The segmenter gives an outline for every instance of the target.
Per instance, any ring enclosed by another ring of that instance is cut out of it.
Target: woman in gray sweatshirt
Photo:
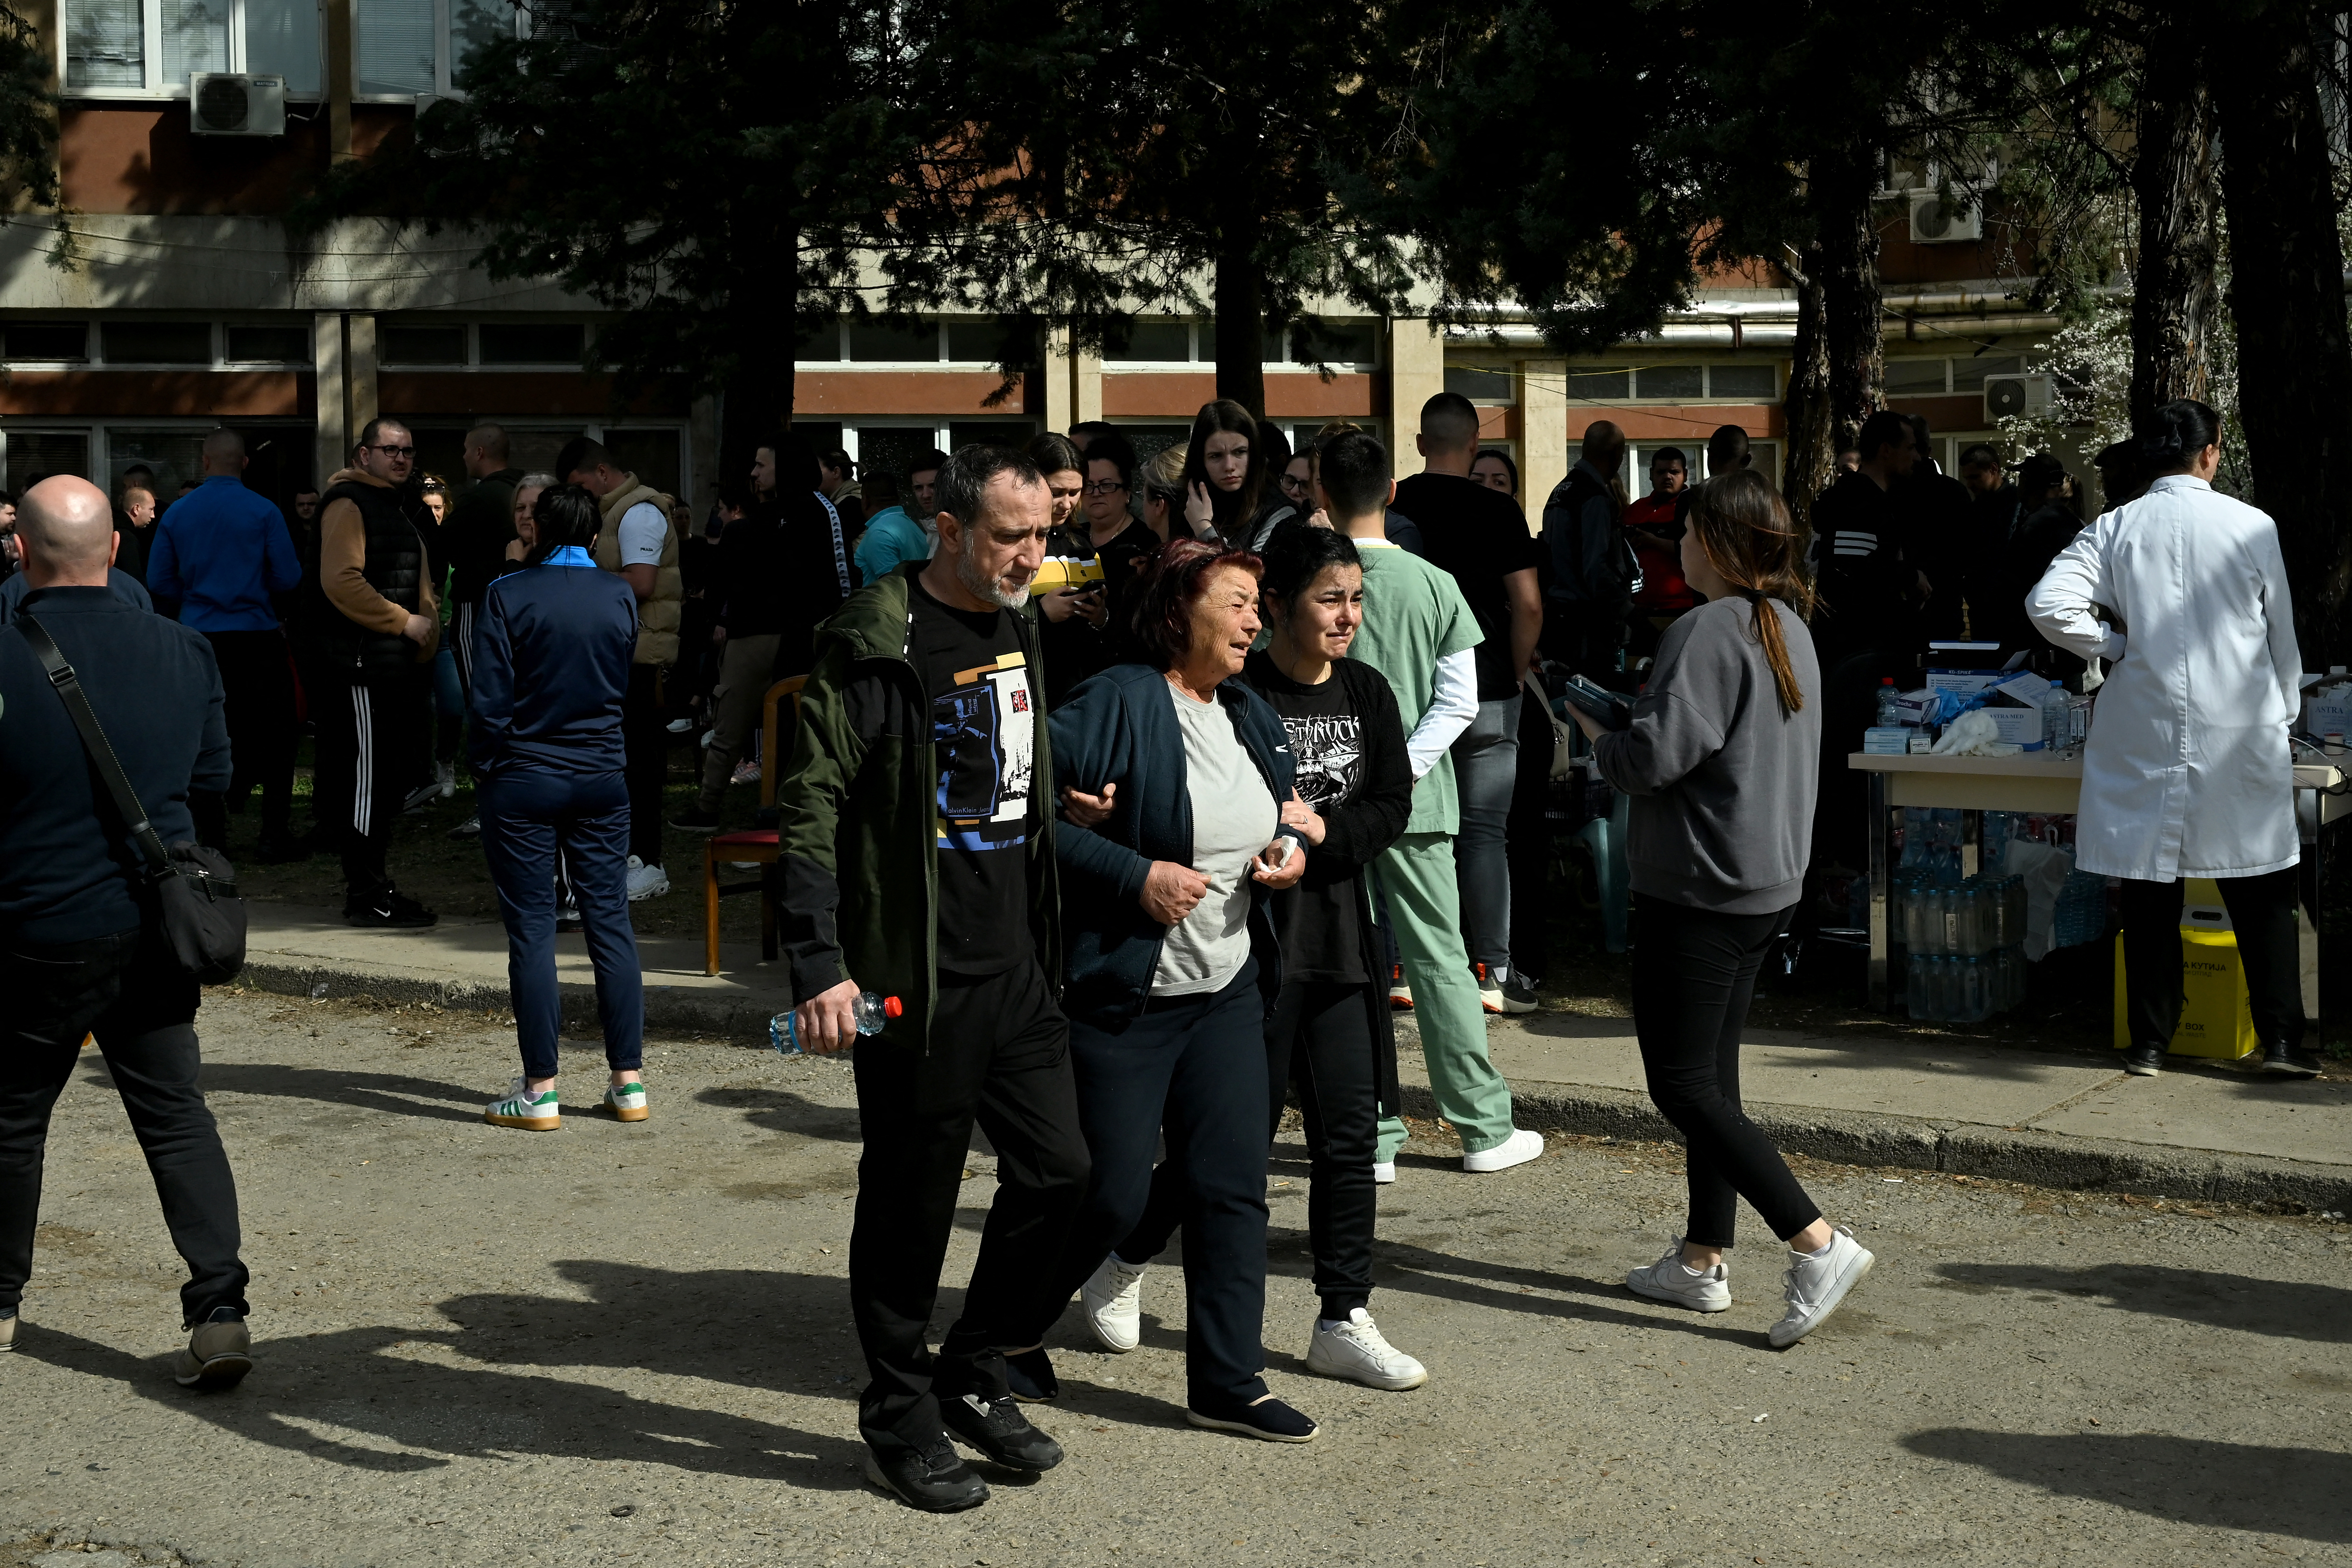
[[[1745,469],[1710,480],[1696,493],[1681,548],[1685,580],[1707,601],[1666,631],[1628,728],[1612,732],[1578,712],[1601,774],[1632,798],[1628,842],[1636,923],[1632,981],[1636,1028],[1653,1103],[1685,1137],[1689,1206],[1685,1231],[1657,1262],[1629,1273],[1628,1287],[1644,1296],[1709,1312],[1730,1306],[1724,1251],[1732,1244],[1737,1199],[1744,1197],[1790,1248],[1786,1315],[1769,1333],[1775,1348],[1795,1343],[1829,1317],[1874,1261],[1846,1228],[1829,1226],[1769,1139],[1743,1113],[1738,1091],[1738,1041],[1763,957],[1797,904],[1807,866],[1819,766],[1822,680],[1803,619],[1812,602],[1788,508],[1761,476]]]

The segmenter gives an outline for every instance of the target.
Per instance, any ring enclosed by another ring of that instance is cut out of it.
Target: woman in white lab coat
[[[2056,557],[2026,601],[2032,621],[2053,644],[2111,664],[2086,746],[2075,848],[2080,870],[2121,879],[2131,1073],[2157,1075],[2178,1025],[2182,996],[2182,951],[2178,934],[2185,876],[2217,879],[2237,936],[2268,1072],[2310,1078],[2317,1065],[2302,1049],[2303,1018],[2295,915],[2299,852],[2288,731],[2297,709],[2301,666],[2278,531],[2268,515],[2213,490],[2220,420],[2210,406],[2184,399],[2159,409],[2142,431],[2141,447],[2155,477],[2145,495],[2103,515]]]

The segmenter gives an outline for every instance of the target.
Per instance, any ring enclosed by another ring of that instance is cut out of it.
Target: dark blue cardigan
[[[488,777],[513,769],[543,769],[579,775],[621,772],[625,762],[620,719],[637,635],[638,613],[634,595],[622,577],[600,570],[583,549],[568,546],[541,564],[507,572],[486,589],[475,625],[468,747],[474,770]]]
[[[1122,664],[1082,683],[1049,720],[1056,790],[1068,785],[1096,794],[1107,784],[1118,784],[1114,814],[1089,831],[1062,824],[1055,838],[1062,883],[1066,967],[1063,1010],[1073,1020],[1112,1033],[1122,1031],[1142,1010],[1169,928],[1147,915],[1138,902],[1152,861],[1192,864],[1192,824],[1182,733],[1164,675],[1145,665]],[[1295,763],[1282,720],[1264,699],[1236,677],[1222,684],[1214,694],[1277,802],[1292,794]],[[1249,933],[1268,1008],[1279,985],[1279,955],[1268,910],[1269,889],[1253,878]],[[1305,841],[1297,831],[1285,826],[1282,834]]]

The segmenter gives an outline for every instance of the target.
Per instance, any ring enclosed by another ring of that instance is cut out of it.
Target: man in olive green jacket
[[[1050,793],[1052,772],[1030,583],[1042,561],[1051,507],[1042,476],[1018,452],[972,445],[952,456],[939,476],[939,553],[902,566],[857,592],[817,631],[815,666],[803,692],[794,756],[778,795],[781,851],[775,887],[801,1040],[813,1051],[858,1045],[855,1065],[864,1144],[849,1267],[853,1312],[873,1379],[860,1398],[868,1478],[918,1508],[944,1512],[984,1502],[988,1490],[957,1456],[948,1434],[998,1463],[1036,1472],[1059,1462],[1062,1450],[1021,1415],[1006,1370],[1037,1347],[1007,1335],[1051,1316],[1036,1300],[1090,1174],[1057,995],[1060,951]],[[963,1308],[935,1359],[924,1346],[976,1118],[998,1153],[998,1186]],[[856,1017],[861,992],[883,1000],[883,1019]],[[862,1021],[880,1030],[857,1042]]]

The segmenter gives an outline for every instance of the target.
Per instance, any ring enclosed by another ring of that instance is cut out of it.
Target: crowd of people
[[[353,925],[421,927],[435,917],[393,885],[384,852],[403,804],[467,769],[504,925],[522,1070],[484,1119],[521,1131],[559,1129],[555,935],[575,922],[593,962],[613,1118],[646,1121],[643,986],[627,904],[665,893],[663,787],[673,746],[705,732],[698,792],[671,829],[715,831],[772,684],[800,676],[767,875],[802,1048],[853,1056],[864,1143],[849,1267],[853,1316],[872,1378],[859,1403],[870,1479],[918,1509],[957,1511],[989,1496],[956,1445],[1031,1475],[1062,1458],[1025,1409],[1059,1397],[1047,1333],[1070,1307],[1103,1350],[1133,1352],[1150,1265],[1181,1229],[1190,1420],[1269,1441],[1312,1441],[1320,1427],[1265,1384],[1266,1159],[1294,1092],[1310,1151],[1311,1372],[1393,1392],[1431,1375],[1371,1315],[1376,1199],[1404,1141],[1393,1019],[1412,1009],[1437,1113],[1477,1176],[1541,1155],[1487,1050],[1486,1014],[1532,1010],[1543,984],[1555,692],[1570,676],[1628,691],[1625,714],[1567,705],[1599,776],[1630,799],[1634,1025],[1653,1100],[1687,1142],[1688,1213],[1663,1255],[1626,1275],[1634,1293],[1702,1312],[1723,1312],[1739,1199],[1785,1244],[1783,1347],[1835,1313],[1874,1258],[1822,1212],[1740,1105],[1738,1041],[1766,957],[1801,906],[1846,672],[1900,658],[1929,620],[1961,506],[2007,550],[1959,590],[1960,628],[1979,635],[2015,611],[2063,650],[2105,660],[2174,735],[2214,721],[2126,651],[2116,606],[2163,659],[2263,654],[2231,721],[2244,766],[2130,791],[2137,755],[2085,770],[2086,866],[2130,880],[2135,1030],[2170,1030],[2153,931],[2185,875],[2223,875],[2258,989],[2294,977],[2271,947],[2294,858],[2291,809],[2258,830],[2195,824],[2274,794],[2273,689],[2295,655],[2269,519],[2210,494],[2217,436],[2202,405],[2175,405],[2141,449],[2150,495],[2069,543],[2059,474],[1931,486],[1912,422],[1878,414],[1803,534],[1732,426],[1709,438],[1703,483],[1679,450],[1656,453],[1643,501],[1624,497],[1622,432],[1597,423],[1530,531],[1509,455],[1480,446],[1477,409],[1448,392],[1423,406],[1410,478],[1372,433],[1336,421],[1297,451],[1237,402],[1204,404],[1185,443],[1144,457],[1111,425],[922,455],[899,482],[780,438],[703,525],[583,436],[542,474],[515,469],[495,424],[467,434],[465,488],[420,480],[404,425],[370,421],[347,466],[287,517],[244,486],[235,433],[206,438],[205,480],[148,525],[82,479],[47,479],[16,503],[20,571],[0,599],[0,964],[16,1074],[0,1088],[0,1349],[12,1343],[30,1262],[46,1120],[86,1034],[107,1055],[189,1266],[184,1385],[230,1385],[251,1366],[233,1179],[195,1083],[198,977],[171,925],[177,876],[221,899],[198,856],[257,787],[265,857],[338,852]],[[936,1352],[926,1343],[975,1125],[998,1155],[997,1185],[961,1313]],[[2161,598],[2163,549],[2230,550],[2255,566],[2258,594],[2188,618]],[[315,737],[313,841],[289,824],[299,693]],[[2266,992],[2259,1016],[2299,1051],[2300,1012]],[[95,742],[57,695],[78,681],[110,738]],[[140,822],[97,782],[101,749],[126,773]],[[172,843],[177,872],[152,870],[142,838]],[[2217,655],[2198,642],[2219,623],[2245,646]],[[2144,853],[2147,812],[2176,826]]]

